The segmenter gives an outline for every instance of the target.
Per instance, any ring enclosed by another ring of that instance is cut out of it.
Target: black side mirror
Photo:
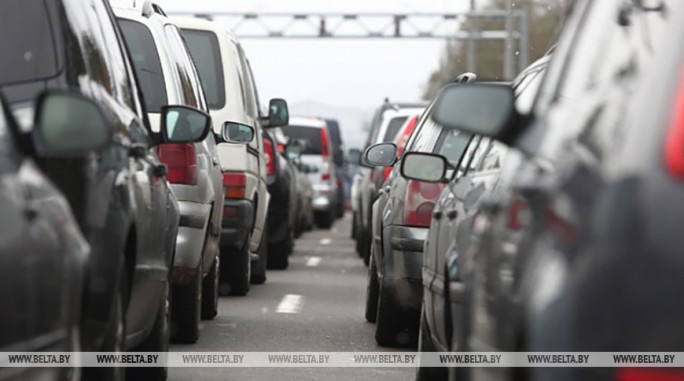
[[[380,143],[367,148],[363,156],[363,162],[372,167],[383,167],[392,166],[397,160],[397,147],[392,143]]]
[[[284,99],[275,98],[270,100],[269,105],[269,112],[268,117],[263,126],[267,128],[283,127],[289,125],[289,111],[287,103]]]
[[[359,165],[363,154],[361,150],[357,149],[350,149],[345,159],[346,163],[347,163],[351,165]]]
[[[211,129],[212,121],[210,116],[206,113],[194,108],[186,106],[175,105],[173,106],[164,106],[161,110],[161,132],[164,143],[192,143],[204,140]]]
[[[97,103],[93,100],[78,93],[59,91],[49,91],[40,96],[36,105],[35,124],[32,135],[34,149],[41,155],[54,156],[73,156],[103,149],[113,140],[113,128]]]
[[[408,179],[426,182],[438,183],[444,180],[448,166],[446,158],[440,155],[427,153],[409,152],[403,155],[401,163],[401,175]]]
[[[254,138],[255,134],[255,130],[250,126],[239,123],[227,122],[223,125],[222,136],[222,140],[229,143],[244,144],[248,144],[252,142]]]

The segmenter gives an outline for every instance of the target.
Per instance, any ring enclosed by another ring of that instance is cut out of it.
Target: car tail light
[[[660,369],[655,368],[651,369],[647,368],[620,368],[616,374],[616,381],[684,381],[684,373],[678,370]]]
[[[404,203],[404,219],[406,224],[413,226],[429,227],[436,201],[445,185],[438,183],[429,183],[410,180],[408,183]]]
[[[405,127],[399,137],[396,141],[397,151],[397,157],[401,157],[409,138],[412,133],[416,127],[419,116],[414,116],[408,121]]]
[[[393,167],[391,166],[387,166],[389,167],[385,167],[383,175],[383,183],[384,183],[391,172]]]
[[[325,158],[331,157],[330,156],[330,149],[328,140],[327,131],[325,128],[321,128],[320,130],[321,146],[321,155]]]
[[[680,80],[678,91],[674,105],[674,108],[665,144],[665,160],[667,169],[670,174],[680,180],[684,180],[684,71]]]
[[[273,143],[268,139],[263,139],[264,147],[264,151],[266,155],[266,159],[267,175],[270,176],[274,175],[275,171],[275,153],[273,147]]]
[[[246,174],[239,172],[224,172],[223,177],[223,184],[226,189],[226,198],[233,199],[244,199],[246,192]]]
[[[527,224],[530,217],[527,203],[523,200],[518,198],[513,200],[509,207],[508,224],[508,228],[511,230],[516,231],[520,230],[523,226]]]
[[[329,161],[324,161],[322,165],[321,178],[323,181],[327,181],[331,179],[332,175],[331,174],[332,169]]]
[[[168,169],[167,177],[167,181],[173,184],[197,185],[198,176],[198,172],[196,152],[194,144],[163,144],[158,147],[158,155],[161,162],[167,165]]]
[[[285,145],[283,144],[278,144],[278,152],[283,153],[285,153]]]

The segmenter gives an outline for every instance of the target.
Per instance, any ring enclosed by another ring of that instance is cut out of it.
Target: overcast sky
[[[244,46],[253,67],[260,94],[264,102],[270,97],[282,97],[293,103],[304,101],[316,101],[338,106],[358,108],[363,110],[375,108],[386,96],[398,100],[418,100],[429,75],[438,65],[444,42],[440,40],[332,40],[242,39]],[[392,13],[447,12],[463,11],[468,4],[467,0],[246,0],[239,1],[200,0],[157,0],[168,13],[188,11],[195,13],[227,12],[338,12],[351,13],[383,12]]]

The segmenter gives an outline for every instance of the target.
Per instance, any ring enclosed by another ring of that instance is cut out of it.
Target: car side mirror
[[[397,160],[397,147],[392,143],[381,143],[368,147],[364,153],[363,160],[366,164],[372,167],[383,167],[392,166]]]
[[[210,131],[212,122],[211,117],[206,113],[197,109],[186,106],[174,105],[172,106],[163,106],[161,110],[161,132],[164,143],[192,143],[204,140]]]
[[[111,143],[113,136],[113,127],[108,120],[99,105],[93,100],[77,93],[58,91],[49,91],[40,96],[36,105],[35,126],[32,132],[33,146],[38,154],[50,156],[75,156],[89,152],[101,150]]]
[[[350,149],[345,159],[346,163],[350,164],[351,165],[359,165],[363,154],[361,150],[357,149]]]
[[[255,134],[255,130],[250,126],[238,123],[228,122],[223,124],[222,135],[222,140],[229,143],[244,144],[248,144],[252,142],[254,138]]]
[[[269,101],[269,111],[267,119],[264,124],[264,128],[268,128],[283,127],[289,125],[289,111],[287,103],[284,99],[274,98]]]
[[[513,90],[510,85],[466,83],[464,84],[452,84],[443,88],[437,98],[432,116],[436,123],[448,128],[452,128],[473,134],[481,135],[499,140],[505,143],[510,143],[515,132],[513,126],[520,116],[516,110],[514,103],[515,99]]]
[[[448,165],[446,158],[440,155],[427,153],[409,152],[404,154],[402,159],[400,171],[402,176],[408,179],[426,182],[437,183],[443,181],[445,178]]]

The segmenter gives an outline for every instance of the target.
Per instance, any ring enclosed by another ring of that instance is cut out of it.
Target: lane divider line
[[[277,307],[276,312],[278,313],[291,314],[295,314],[300,312],[302,308],[303,302],[303,296],[296,294],[286,294],[283,298]]]
[[[315,267],[319,265],[321,261],[321,257],[318,257],[315,256],[311,257],[306,261],[305,266],[310,267]]]

